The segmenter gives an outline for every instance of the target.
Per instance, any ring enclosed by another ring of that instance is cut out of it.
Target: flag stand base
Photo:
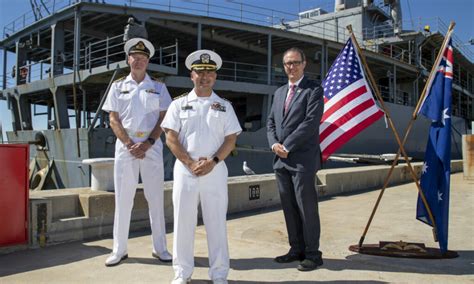
[[[442,254],[438,248],[431,248],[427,247],[422,243],[409,243],[402,241],[394,242],[384,241],[380,241],[379,244],[372,244],[362,245],[360,248],[359,245],[351,245],[349,248],[350,251],[359,253],[364,254],[381,256],[394,257],[413,258],[432,259],[455,258],[459,256],[457,252],[448,250],[446,253]]]

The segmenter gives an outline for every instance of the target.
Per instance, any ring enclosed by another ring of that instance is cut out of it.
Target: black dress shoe
[[[304,255],[302,254],[297,254],[287,253],[287,254],[280,256],[276,257],[274,260],[275,262],[280,263],[290,263],[294,261],[301,261],[304,259]]]
[[[300,271],[310,271],[315,270],[318,266],[322,266],[323,265],[323,261],[322,258],[319,258],[315,259],[305,259],[298,265],[297,269]]]

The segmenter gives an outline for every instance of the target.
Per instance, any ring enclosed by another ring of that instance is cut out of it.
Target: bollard
[[[91,165],[91,190],[100,191],[114,191],[114,181],[113,177],[114,165],[114,158],[95,158],[91,159],[84,159],[82,164]]]
[[[462,143],[463,165],[463,173],[464,179],[473,180],[474,180],[474,135],[472,134],[470,135],[463,135],[462,138]]]

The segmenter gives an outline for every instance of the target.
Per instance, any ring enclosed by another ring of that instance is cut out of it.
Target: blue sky
[[[412,18],[415,25],[422,19],[433,19],[438,17],[447,24],[452,20],[456,22],[455,33],[459,39],[467,44],[468,40],[474,37],[474,0],[401,0],[404,21],[410,21]],[[332,0],[237,0],[226,0],[232,2],[241,2],[245,4],[253,5],[296,14],[299,10],[307,10],[312,8],[321,7],[326,10],[331,11],[334,5]],[[0,23],[1,31],[0,36],[3,36],[3,27],[24,13],[31,10],[30,0],[0,0]],[[5,101],[0,101],[0,120],[3,126],[4,138],[5,136],[5,130],[11,130],[11,118]],[[46,127],[44,115],[34,119],[34,127],[38,129]],[[225,2],[225,0],[194,0],[192,1],[206,3],[209,1],[212,3]],[[3,66],[3,51],[0,51],[0,66]],[[185,3],[187,1],[171,0],[173,2]],[[474,52],[474,46],[468,46],[469,49]],[[64,2],[68,0],[56,0],[56,2]],[[47,3],[54,0],[42,0]],[[160,0],[160,3],[169,2]],[[41,1],[37,0],[38,4]],[[106,0],[104,2],[111,2]]]

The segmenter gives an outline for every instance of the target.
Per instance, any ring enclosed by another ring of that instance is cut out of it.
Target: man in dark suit
[[[316,172],[321,168],[321,153],[319,143],[319,127],[324,108],[323,101],[323,91],[319,84],[304,77],[304,70],[306,65],[305,54],[298,48],[291,48],[284,53],[283,63],[288,79],[288,83],[276,90],[271,111],[267,123],[267,135],[270,147],[276,155],[273,164],[286,223],[290,247],[289,253],[276,257],[275,261],[279,263],[287,263],[299,260],[298,271],[309,271],[315,269],[323,264],[322,255],[319,249],[320,227],[318,208],[318,198],[315,183]]]

